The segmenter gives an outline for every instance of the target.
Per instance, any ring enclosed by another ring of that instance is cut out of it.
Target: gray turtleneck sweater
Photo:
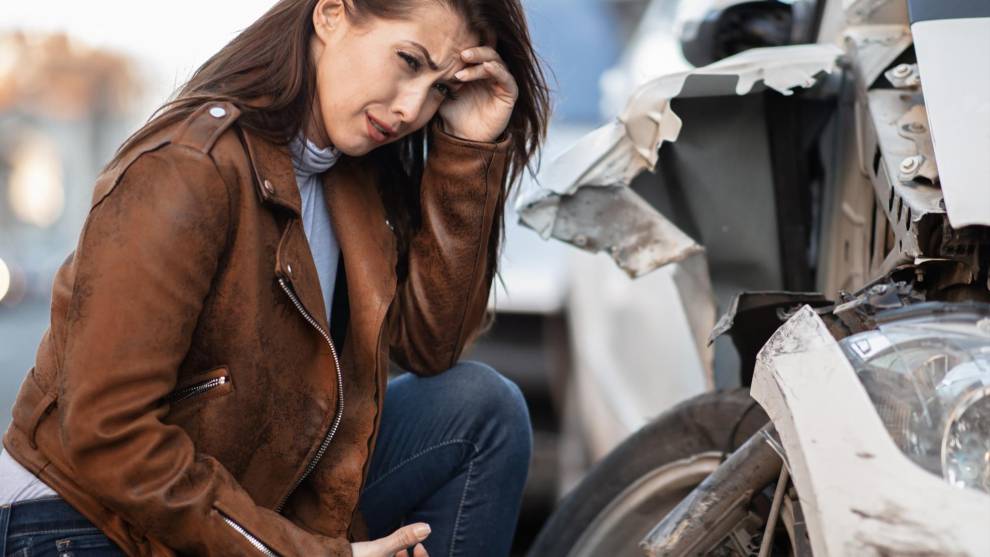
[[[302,217],[304,229],[316,267],[326,310],[328,323],[331,315],[333,296],[340,255],[340,249],[333,231],[324,193],[321,175],[336,163],[339,157],[339,151],[331,147],[320,149],[300,134],[290,145],[296,179],[302,202]]]
[[[332,228],[329,212],[325,199],[321,175],[336,163],[340,153],[332,148],[320,149],[300,135],[290,145],[295,175],[302,202],[302,221],[316,267],[329,323],[331,313],[334,290],[340,256],[340,250]],[[56,496],[55,492],[17,462],[0,448],[0,505],[38,498]]]

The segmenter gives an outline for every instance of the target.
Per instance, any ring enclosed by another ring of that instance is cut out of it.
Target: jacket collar
[[[296,184],[294,171],[288,145],[279,145],[264,138],[249,130],[242,128],[246,146],[254,174],[256,190],[263,201],[284,207],[294,212],[298,218],[301,213],[301,198]]]
[[[346,270],[352,330],[372,330],[379,326],[392,300],[396,285],[396,239],[386,216],[377,185],[376,172],[364,159],[341,156],[340,160],[323,175],[323,186],[334,232],[341,250],[342,260]],[[256,189],[263,202],[290,209],[298,221],[301,214],[301,199],[296,182],[288,145],[279,145],[244,129],[245,142],[255,177]],[[322,299],[311,254],[301,255],[300,242],[305,243],[301,221],[290,224],[280,245],[276,274],[290,280],[310,314],[325,317],[320,303]],[[303,265],[297,265],[290,274],[286,267],[290,258],[308,258]]]

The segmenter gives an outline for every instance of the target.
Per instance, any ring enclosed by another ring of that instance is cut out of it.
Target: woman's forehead
[[[389,23],[393,23],[387,31],[393,40],[415,43],[424,47],[430,58],[439,68],[443,69],[460,61],[460,51],[481,45],[481,38],[470,29],[462,16],[440,2],[423,2],[402,19]]]

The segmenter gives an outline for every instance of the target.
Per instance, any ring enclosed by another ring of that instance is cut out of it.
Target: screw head
[[[900,78],[905,78],[912,73],[912,67],[908,64],[900,64],[893,69],[893,76]]]
[[[915,172],[920,168],[921,162],[917,156],[912,157],[908,157],[902,160],[900,164],[899,168],[902,173],[909,174]]]

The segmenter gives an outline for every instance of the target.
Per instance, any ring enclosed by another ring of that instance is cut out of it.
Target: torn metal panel
[[[703,252],[703,248],[676,227],[632,190],[626,187],[581,188],[572,195],[563,195],[560,200],[551,236],[592,252],[605,251],[630,277],[635,278],[666,264],[684,260],[693,255]]]
[[[709,343],[714,342],[716,338],[724,334],[729,334],[739,354],[741,365],[741,381],[744,386],[750,383],[757,353],[767,340],[789,317],[789,312],[805,304],[815,307],[829,306],[832,302],[820,293],[764,292],[742,292],[733,299],[729,308],[721,317],[711,333]]]
[[[908,10],[906,0],[842,0],[845,25],[876,24],[906,24],[908,20]]]
[[[908,26],[904,25],[863,25],[850,28],[844,33],[843,40],[859,69],[858,73],[865,87],[871,85],[883,71],[887,67],[912,44],[912,38]]]
[[[852,24],[861,23],[869,20],[873,14],[891,0],[843,0],[843,9],[846,15],[846,22]]]
[[[540,183],[520,192],[516,207],[522,222],[548,239],[559,231],[568,233],[562,240],[570,242],[578,237],[576,225],[558,222],[561,218],[568,219],[558,211],[565,196],[573,196],[585,187],[626,187],[634,177],[644,170],[654,171],[658,158],[658,151],[664,142],[676,140],[682,125],[681,120],[670,108],[670,99],[687,96],[744,95],[763,85],[788,96],[795,87],[811,87],[822,72],[832,72],[842,51],[834,45],[797,45],[788,47],[753,49],[696,70],[660,77],[641,86],[632,94],[622,115],[615,121],[586,136],[551,164],[541,176]],[[680,235],[674,242],[676,228],[654,211],[652,229],[663,234],[659,236],[641,236],[639,241],[656,244],[635,251],[637,259],[624,263],[624,268],[636,277],[667,263],[680,260],[699,248],[683,246]],[[596,236],[601,234],[602,224],[622,223],[621,218],[610,223],[600,223]],[[602,196],[603,200],[613,201],[616,197]],[[645,258],[639,257],[644,250],[650,254]],[[586,240],[593,235],[585,233]]]
[[[960,490],[923,470],[907,458],[894,443],[848,360],[820,317],[808,306],[799,311],[774,335],[759,354],[751,394],[767,412],[780,435],[805,516],[815,555],[990,555],[990,541],[984,520],[977,518],[990,516],[990,497],[974,490]]]
[[[865,287],[854,295],[845,294],[841,303],[836,306],[832,313],[847,329],[847,334],[856,333],[876,327],[875,317],[878,312],[901,308],[924,300],[923,293],[916,291],[908,282],[897,282],[885,280]]]

